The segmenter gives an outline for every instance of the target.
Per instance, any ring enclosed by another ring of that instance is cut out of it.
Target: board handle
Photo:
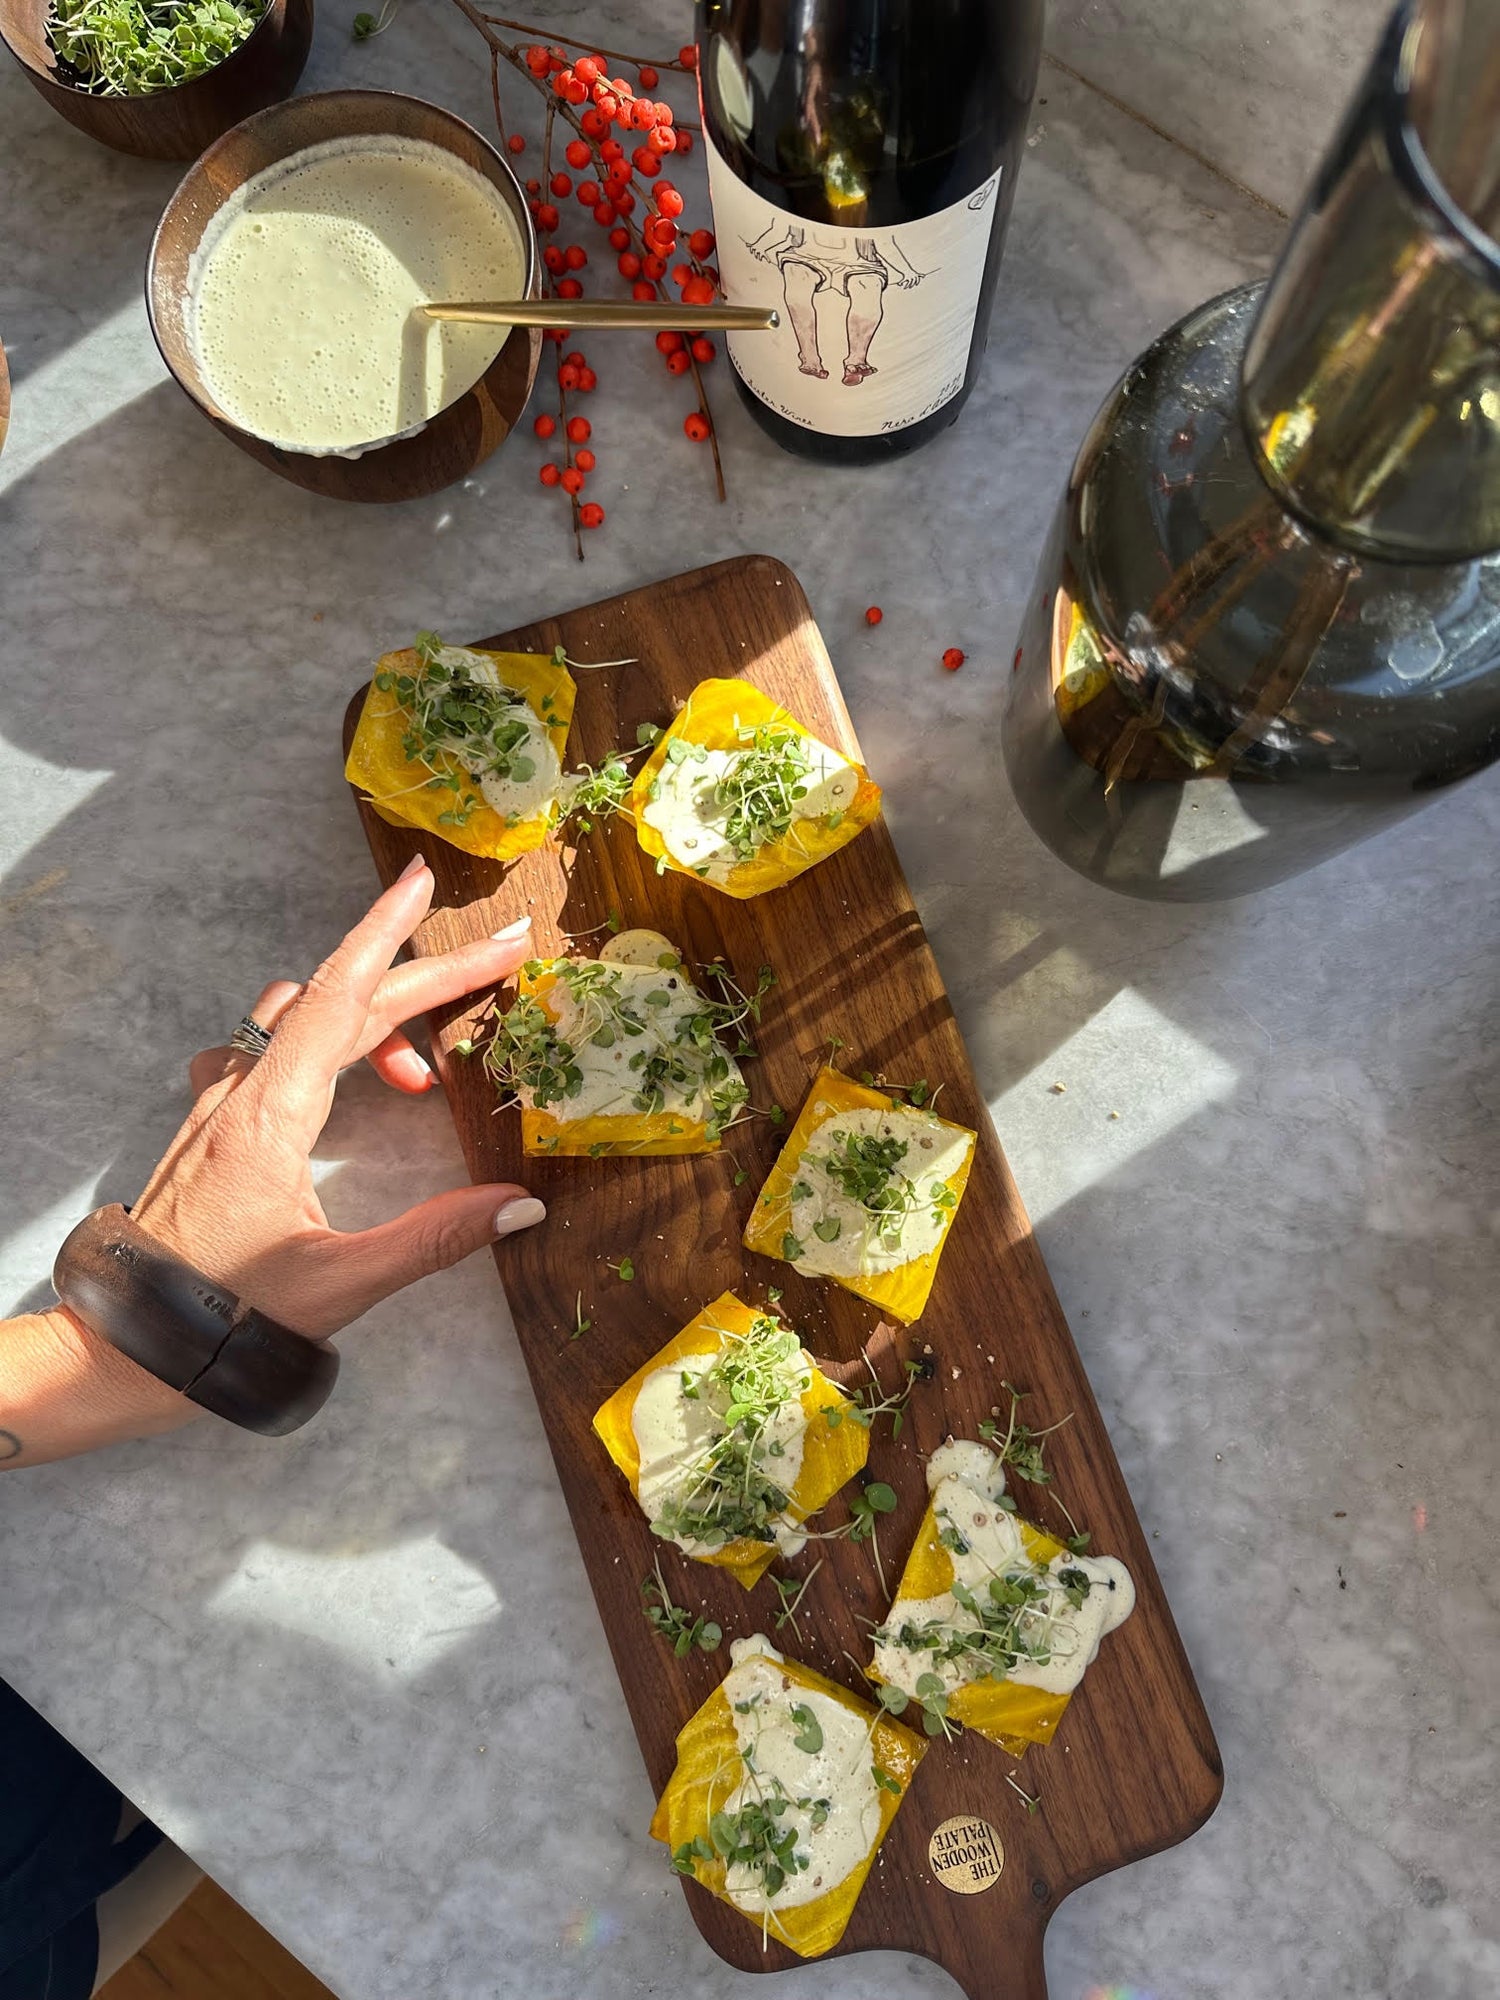
[[[939,1948],[929,1954],[952,1974],[969,2000],[1049,2000],[1044,1961],[1044,1929],[1028,1927],[1005,1936],[1003,1946],[995,1946],[980,1959],[972,1949],[964,1951],[960,1963]]]

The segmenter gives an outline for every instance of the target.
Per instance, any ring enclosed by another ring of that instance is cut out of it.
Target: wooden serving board
[[[754,1103],[795,1113],[834,1035],[846,1070],[942,1084],[941,1112],[979,1131],[974,1170],[923,1319],[870,1349],[886,1387],[899,1385],[905,1355],[931,1356],[933,1379],[917,1385],[900,1440],[876,1422],[868,1474],[895,1487],[901,1505],[878,1529],[887,1575],[893,1586],[925,1505],[924,1457],[1008,1404],[1002,1377],[1030,1392],[1025,1414],[1037,1427],[1074,1414],[1047,1447],[1056,1488],[1101,1552],[1121,1556],[1138,1584],[1136,1612],[1105,1644],[1050,1744],[1017,1761],[971,1733],[931,1748],[897,1817],[838,1950],[905,1949],[944,1964],[973,2000],[1045,2000],[1042,1934],[1061,1897],[1095,1875],[1184,1839],[1211,1814],[1223,1786],[1218,1750],[1123,1479],[973,1074],[955,1019],[883,820],[791,885],[744,903],[675,873],[657,877],[623,818],[564,849],[555,844],[502,868],[423,837],[439,886],[413,950],[442,951],[530,912],[539,956],[555,954],[608,919],[660,929],[696,964],[723,954],[744,987],[769,963],[778,975],[746,1074]],[[783,1134],[763,1117],[735,1128],[724,1153],[679,1159],[523,1159],[516,1111],[498,1114],[480,1065],[448,1053],[475,1018],[459,1010],[432,1021],[436,1060],[472,1176],[523,1181],[549,1205],[546,1225],[497,1245],[497,1264],[651,1780],[659,1794],[674,1765],[674,1734],[728,1670],[728,1640],[763,1628],[808,1665],[859,1690],[869,1628],[887,1609],[869,1545],[825,1541],[782,1569],[802,1575],[821,1552],[825,1560],[797,1615],[803,1638],[772,1629],[779,1603],[769,1577],[753,1591],[657,1542],[589,1426],[596,1407],[705,1303],[730,1288],[751,1303],[782,1286],[782,1309],[834,1376],[852,1384],[880,1314],[848,1293],[742,1249],[741,1231]],[[569,764],[635,743],[638,723],[665,722],[700,678],[739,675],[764,688],[827,742],[857,756],[858,746],[810,606],[790,570],[750,556],[681,576],[479,644],[637,664],[581,675]],[[955,1817],[988,1822],[1004,1855],[998,1875],[978,1893],[955,1893],[928,1860],[934,1831]],[[678,1661],[645,1621],[638,1588],[658,1554],[675,1601],[720,1623],[725,1647]],[[691,1881],[684,1886],[697,1926],[721,1957],[747,1970],[777,1970],[799,1961]],[[394,880],[420,842],[359,806],[382,881]],[[1050,1492],[1012,1482],[1024,1512],[1065,1533]],[[1032,1812],[1005,1780],[1008,1772],[1041,1802]],[[571,1339],[579,1293],[591,1330]],[[633,1283],[607,1268],[624,1255],[634,1260]],[[848,1518],[839,1497],[822,1524]]]

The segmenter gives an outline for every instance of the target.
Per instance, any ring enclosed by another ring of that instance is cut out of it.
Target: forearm
[[[0,1322],[0,1470],[19,1469],[115,1443],[154,1435],[177,1428],[203,1414],[193,1402],[167,1387],[94,1334],[61,1308]]]

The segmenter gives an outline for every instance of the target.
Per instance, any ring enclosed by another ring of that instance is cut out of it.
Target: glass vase
[[[1069,865],[1107,886],[1145,897],[1191,900],[1234,895],[1279,881],[1384,828],[1500,754],[1500,334],[1500,7],[1419,0],[1397,10],[1267,285],[1241,287],[1196,310],[1156,342],[1122,377],[1085,438],[1055,517],[1017,648],[1004,721],[1005,759],[1017,798],[1033,827]]]

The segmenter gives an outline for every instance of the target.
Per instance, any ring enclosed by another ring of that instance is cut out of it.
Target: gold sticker
[[[992,1825],[978,1817],[956,1816],[943,1821],[931,1836],[928,1850],[929,1864],[938,1882],[951,1892],[967,1895],[981,1893],[997,1882],[1004,1864],[1004,1850],[998,1834]]]

